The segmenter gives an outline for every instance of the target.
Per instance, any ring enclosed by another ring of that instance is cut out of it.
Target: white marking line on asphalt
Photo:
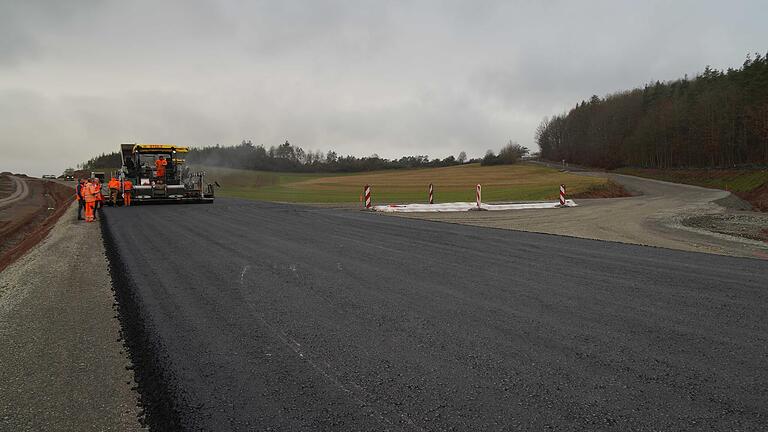
[[[240,284],[242,285],[244,281],[244,276],[250,266],[249,265],[245,265],[242,270],[240,277]]]
[[[395,426],[392,422],[383,415],[380,411],[373,407],[371,403],[367,402],[356,394],[336,378],[316,363],[309,357],[304,355],[300,344],[283,331],[277,331],[262,318],[259,317],[268,327],[272,329],[274,334],[303,360],[305,361],[324,377],[353,398],[357,403],[368,407],[383,421],[390,425]],[[423,432],[423,429],[418,426],[404,413],[398,413],[401,418],[409,425]],[[349,383],[353,386],[366,397],[370,399],[370,395],[361,387],[353,383]],[[324,363],[330,368],[330,366],[326,361]]]
[[[351,390],[328,371],[332,368],[328,363],[324,361],[326,368],[317,364],[307,355],[303,351],[299,343],[282,330],[279,329],[265,319],[261,313],[256,312],[255,315],[263,325],[285,345],[291,349],[300,359],[306,362],[326,379],[346,393],[359,404],[368,407],[371,411],[377,415],[380,420],[392,426],[397,426],[369,402],[372,398],[365,389],[352,382],[348,384],[356,389],[356,391]],[[397,415],[407,424],[412,428],[421,431],[425,430],[418,426],[411,420],[407,414],[397,411]],[[246,264],[241,271],[240,280],[241,287],[244,287],[244,277],[250,266]],[[288,267],[295,272],[295,264]],[[362,397],[357,394],[362,392]]]

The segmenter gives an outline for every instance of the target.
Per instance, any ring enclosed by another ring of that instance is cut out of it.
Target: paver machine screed
[[[185,157],[189,150],[185,147],[165,144],[149,144],[123,143],[121,147],[122,167],[120,175],[121,179],[129,179],[133,184],[131,199],[133,203],[176,203],[180,202],[209,203],[214,202],[214,184],[205,184],[205,171],[192,172],[185,163]],[[161,158],[165,160],[164,173],[158,173],[156,162]],[[120,193],[122,197],[122,180]]]

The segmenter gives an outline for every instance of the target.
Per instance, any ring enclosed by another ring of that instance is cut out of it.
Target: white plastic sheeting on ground
[[[477,208],[477,204],[472,202],[456,202],[454,203],[426,204],[379,205],[373,206],[373,210],[383,212],[450,212],[469,211]],[[501,210],[543,209],[560,207],[559,202],[532,202],[528,203],[481,204],[481,209],[490,211]],[[571,199],[565,201],[565,207],[574,207],[578,205]]]

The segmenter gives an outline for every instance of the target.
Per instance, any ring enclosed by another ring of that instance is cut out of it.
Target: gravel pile
[[[768,242],[768,214],[764,215],[760,214],[744,214],[735,213],[731,214],[708,214],[689,217],[683,220],[682,224],[688,227],[702,229],[718,233],[756,240]]]

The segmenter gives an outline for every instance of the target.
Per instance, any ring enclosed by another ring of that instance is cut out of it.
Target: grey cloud
[[[52,1],[34,1],[0,3],[0,147],[4,155],[0,165],[27,163],[19,144],[41,156],[37,164],[54,171],[116,148],[120,140],[163,141],[189,145],[234,144],[245,138],[270,146],[287,139],[307,149],[394,157],[408,153],[444,157],[462,150],[477,156],[512,139],[531,147],[539,119],[563,111],[594,94],[602,95],[656,80],[672,79],[701,71],[707,63],[719,68],[740,66],[746,52],[765,51],[768,30],[763,24],[767,14],[761,1],[719,2],[548,1],[544,2],[500,1],[271,1]]]
[[[77,19],[84,10],[94,11],[99,9],[100,1],[96,0],[74,0],[65,2],[53,0],[31,0],[27,1],[12,1],[0,2],[0,66],[15,66],[27,60],[31,61],[39,58],[44,51],[45,44],[52,38],[59,37],[77,23]]]
[[[0,3],[0,67],[14,66],[26,58],[34,58],[39,51],[39,46],[33,35],[33,29],[26,27],[22,18],[22,12],[9,2]]]
[[[27,35],[10,32],[8,27],[3,28],[0,23],[0,67],[7,66],[15,66],[25,58],[34,58],[38,52],[39,48],[35,41]]]

